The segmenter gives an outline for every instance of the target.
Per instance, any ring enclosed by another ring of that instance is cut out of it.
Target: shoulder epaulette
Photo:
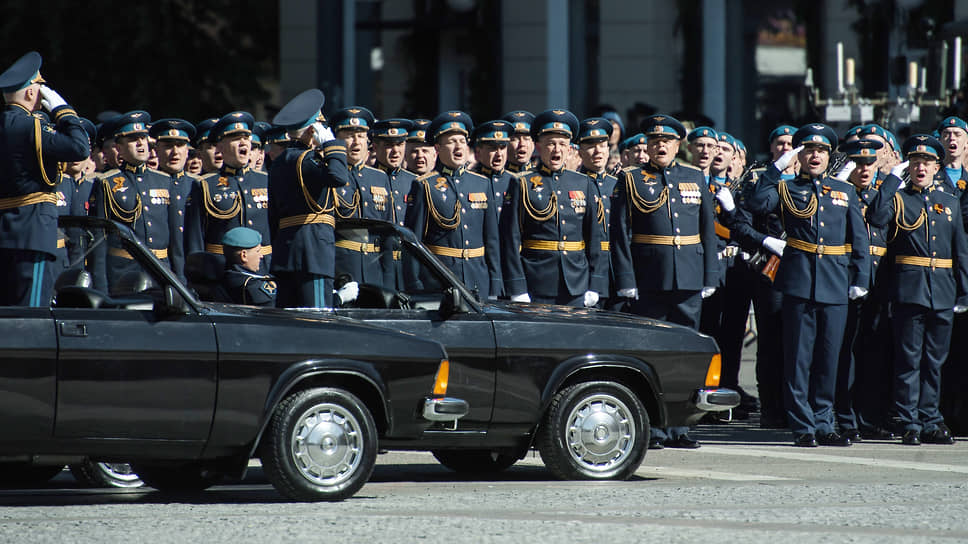
[[[699,171],[700,171],[701,173],[702,169],[691,164],[690,164],[683,162],[677,160],[676,163],[680,166]]]
[[[148,171],[167,177],[170,177],[170,174],[160,170],[152,168],[147,168]]]
[[[567,168],[565,168],[562,170],[569,172],[584,176],[587,175],[576,170]]]
[[[96,175],[97,178],[103,180],[121,173],[121,171],[115,168]]]
[[[488,178],[477,172],[475,172],[471,170],[465,170],[465,172],[484,179],[487,180]]]
[[[188,172],[184,172],[183,175],[197,181],[202,179],[202,177],[198,175]]]
[[[439,176],[440,174],[435,170],[433,170],[423,175],[418,177],[415,181],[419,181],[417,182],[423,181],[435,176]]]
[[[621,172],[630,172],[641,169],[643,165],[632,165],[622,168]]]
[[[210,173],[202,175],[202,176],[198,178],[201,180],[206,180],[213,177],[217,177],[221,174],[218,172],[210,172]]]

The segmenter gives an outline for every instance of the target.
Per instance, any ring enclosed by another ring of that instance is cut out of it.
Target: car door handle
[[[72,323],[60,322],[60,331],[62,336],[79,337],[87,337],[88,335],[86,324],[82,323]]]

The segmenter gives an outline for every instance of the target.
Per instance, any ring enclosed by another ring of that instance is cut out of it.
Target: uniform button
[[[678,233],[682,232],[680,230],[680,228],[676,228],[676,232]]]
[[[135,179],[140,182],[141,180],[142,182],[142,176],[141,178],[140,176]]]
[[[933,219],[931,222],[931,225],[935,225],[935,221]]]
[[[674,217],[678,217],[678,212],[674,212],[673,215]]]
[[[557,190],[557,194],[560,195],[561,193],[560,189],[558,192]]]
[[[820,222],[820,226],[822,227],[825,226],[824,222]]]
[[[183,215],[183,212],[180,210],[178,210],[178,215]]]
[[[823,241],[824,241],[822,237],[820,238],[819,239],[819,243],[823,243]]]
[[[564,209],[564,206],[562,205],[560,205],[560,209]]]
[[[253,224],[253,221],[252,220],[248,220],[248,224],[251,225]]]
[[[566,224],[566,222],[567,221],[563,220],[561,222],[562,225]]]
[[[465,245],[469,245],[469,241],[466,241],[465,239]]]
[[[149,207],[148,206],[144,206],[144,210],[147,211],[149,210]]]
[[[467,212],[466,208],[462,208],[462,213],[467,213]]]
[[[468,229],[468,225],[464,225],[464,229]]]
[[[149,220],[148,222],[147,220],[146,225],[150,227],[151,226],[151,222]]]
[[[932,236],[932,240],[936,240],[936,236]]]
[[[247,208],[251,208],[252,206],[251,204],[247,204]]]
[[[672,203],[675,203],[676,201],[676,199],[674,198],[672,198],[670,199]]]
[[[567,240],[567,236],[562,236],[562,240]]]
[[[936,256],[936,251],[933,251],[932,254],[932,256]]]

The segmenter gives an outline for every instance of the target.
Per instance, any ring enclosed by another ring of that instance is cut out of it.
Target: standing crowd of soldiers
[[[729,134],[704,125],[690,130],[670,115],[651,115],[640,122],[641,132],[625,137],[616,114],[580,120],[568,110],[516,111],[477,126],[465,112],[446,111],[432,120],[377,119],[363,106],[343,108],[327,119],[322,115],[323,93],[313,88],[295,97],[267,124],[240,110],[194,124],[174,117],[155,121],[143,110],[116,115],[97,124],[80,117],[40,76],[41,56],[29,52],[0,76],[5,108],[0,128],[0,273],[5,279],[0,305],[48,306],[56,276],[77,261],[57,223],[57,215],[91,215],[123,223],[182,280],[194,256],[217,256],[224,261],[226,292],[235,302],[293,307],[327,307],[353,301],[361,283],[382,283],[385,270],[362,256],[379,251],[379,242],[358,229],[338,230],[341,222],[362,218],[394,222],[407,227],[480,298],[622,310],[687,326],[715,336],[723,352],[722,384],[742,392],[735,418],[759,410],[761,427],[792,429],[796,446],[847,446],[862,439],[900,440],[906,444],[955,442],[939,411],[942,363],[947,359],[955,314],[968,310],[967,173],[961,164],[968,147],[968,123],[952,116],[942,122],[937,135],[916,134],[899,146],[891,133],[875,124],[853,127],[842,140],[825,124],[777,127],[770,136],[771,161],[748,168],[745,145]],[[108,290],[137,263],[118,243],[84,258],[95,288]],[[751,303],[759,330],[756,358],[758,399],[739,388],[739,366]],[[655,429],[649,447],[700,447],[685,428]],[[348,272],[349,280],[336,285],[336,271]]]

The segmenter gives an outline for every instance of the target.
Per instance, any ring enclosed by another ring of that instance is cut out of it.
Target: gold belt
[[[527,249],[547,251],[580,251],[585,249],[585,241],[557,241],[535,240],[523,240],[523,248]]]
[[[401,250],[392,251],[393,259],[397,261],[401,260],[402,252]]]
[[[219,244],[208,244],[208,242],[205,246],[205,250],[206,252],[220,255],[224,255],[224,246]],[[260,253],[264,256],[272,254],[272,248],[271,244],[266,246],[261,246]]]
[[[67,247],[66,246],[66,239],[62,238],[58,238],[56,246],[58,249]]]
[[[296,226],[300,226],[310,224],[326,224],[335,227],[335,219],[333,215],[320,213],[318,214],[312,214],[293,216],[282,218],[279,222],[279,228],[282,229]]]
[[[128,259],[133,259],[129,252],[123,249],[117,248],[109,248],[109,255],[117,257]],[[168,257],[168,249],[149,249],[158,259],[164,259]]]
[[[887,248],[885,247],[870,245],[870,254],[876,256],[884,256],[887,252]]]
[[[924,267],[937,268],[953,268],[953,259],[934,258],[898,255],[894,261],[898,264],[904,264]]]
[[[45,202],[57,204],[57,194],[44,192],[36,192],[25,195],[5,198],[0,198],[0,209],[9,209]]]
[[[610,249],[610,242],[608,241],[602,241],[601,244],[601,251],[609,251]]]
[[[676,236],[660,235],[633,234],[632,239],[633,243],[657,245],[673,245],[679,247],[685,245],[695,245],[701,243],[700,235],[692,235],[686,236],[674,235]]]
[[[340,240],[335,242],[335,247],[346,249],[357,252],[364,253],[378,253],[382,249],[378,245],[370,243],[357,242],[349,240]]]
[[[433,253],[437,255],[455,258],[461,258],[466,259],[478,257],[483,257],[485,253],[485,247],[473,248],[467,248],[463,249],[431,245],[425,246]]]
[[[819,245],[793,238],[787,238],[787,245],[804,252],[820,255],[845,255],[851,251],[850,245],[841,245],[833,246],[820,244]]]

